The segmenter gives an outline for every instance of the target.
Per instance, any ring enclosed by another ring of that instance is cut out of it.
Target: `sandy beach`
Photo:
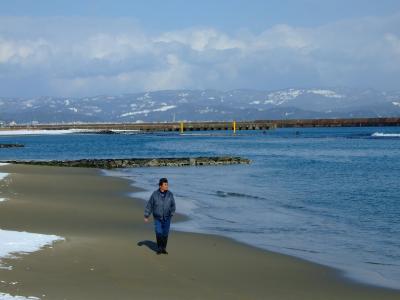
[[[345,279],[337,270],[286,255],[263,250],[226,238],[214,235],[180,232],[171,230],[168,245],[169,255],[156,255],[152,220],[147,224],[143,222],[144,200],[128,197],[134,189],[126,179],[102,176],[100,170],[95,169],[15,165],[0,166],[0,172],[9,173],[9,184],[1,186],[1,197],[9,199],[0,203],[0,229],[56,235],[66,238],[36,252],[20,255],[18,259],[1,259],[1,263],[13,266],[12,270],[0,269],[0,292],[23,296],[33,296],[43,299],[159,299],[169,299],[400,299],[400,291],[381,288],[358,283]],[[185,216],[176,214],[171,222],[185,221]]]

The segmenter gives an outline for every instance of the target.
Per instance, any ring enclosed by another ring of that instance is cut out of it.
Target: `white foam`
[[[0,198],[0,202],[3,202],[8,200],[5,198]]]
[[[10,165],[8,164],[10,163],[1,163],[0,161],[0,166]]]
[[[377,137],[400,137],[400,133],[388,133],[376,132],[374,133],[370,136]]]

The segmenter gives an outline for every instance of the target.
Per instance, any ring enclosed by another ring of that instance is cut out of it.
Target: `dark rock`
[[[111,130],[104,129],[106,130],[102,130],[90,132],[88,133],[101,134],[119,134],[118,132]]]
[[[24,147],[24,145],[22,144],[0,144],[0,148],[15,148]]]

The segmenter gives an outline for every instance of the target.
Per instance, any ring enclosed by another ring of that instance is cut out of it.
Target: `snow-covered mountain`
[[[314,88],[310,89],[288,89],[272,91],[240,90],[221,91],[215,90],[171,90],[119,95],[115,96],[105,95],[90,97],[75,98],[65,97],[42,97],[25,99],[21,98],[0,98],[0,121],[21,123],[38,122],[42,123],[57,122],[139,122],[192,120],[197,121],[272,119],[329,118],[374,117],[383,117],[400,116],[400,91],[384,92],[370,89],[328,88]]]

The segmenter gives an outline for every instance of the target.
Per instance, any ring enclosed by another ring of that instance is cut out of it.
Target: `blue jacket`
[[[152,194],[150,198],[147,202],[144,212],[144,215],[147,219],[152,213],[154,218],[160,218],[171,217],[174,215],[176,208],[175,201],[172,193],[168,190],[163,198],[161,191],[157,188]]]

